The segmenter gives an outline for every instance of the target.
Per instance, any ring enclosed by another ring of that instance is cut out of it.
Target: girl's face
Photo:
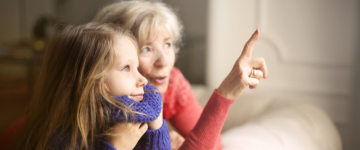
[[[155,40],[148,40],[145,45],[141,47],[139,55],[139,59],[140,65],[139,70],[142,75],[146,77],[150,84],[151,84],[157,88],[161,94],[164,94],[168,87],[169,82],[170,74],[175,62],[175,54],[173,46],[173,41],[170,36],[167,30],[164,28],[162,32],[157,36]]]
[[[144,91],[143,87],[148,83],[147,79],[141,75],[138,71],[139,63],[137,54],[137,50],[132,41],[128,38],[121,37],[115,40],[115,57],[114,64],[110,71],[105,78],[105,82],[110,90],[110,93],[114,96],[127,96],[132,99],[136,101],[141,101],[143,98]]]

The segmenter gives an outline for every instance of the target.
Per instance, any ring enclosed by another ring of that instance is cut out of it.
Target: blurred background
[[[162,0],[177,10],[185,26],[184,46],[176,63],[188,80],[194,85],[204,86],[211,89],[217,88],[232,68],[234,63],[239,56],[245,43],[256,29],[260,29],[261,35],[253,51],[253,57],[265,57],[269,72],[269,78],[262,81],[261,85],[255,90],[245,90],[243,95],[254,95],[266,98],[281,99],[292,101],[304,101],[315,105],[325,110],[334,122],[340,132],[344,150],[355,150],[360,149],[360,129],[360,100],[360,34],[360,1],[356,0],[337,1],[333,0],[306,0],[298,1],[276,0],[269,1],[263,0],[255,0],[251,1],[243,0]],[[58,22],[69,22],[73,24],[82,24],[90,21],[99,9],[114,1],[110,0],[0,0],[0,119],[0,133],[2,133],[9,124],[24,114],[25,107],[40,69],[42,56],[47,43],[54,32],[53,25]]]

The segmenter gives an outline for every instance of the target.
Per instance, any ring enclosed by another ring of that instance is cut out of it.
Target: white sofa
[[[227,118],[222,132],[223,150],[342,150],[342,146],[340,136],[336,128],[331,120],[320,108],[300,101],[278,100],[274,99],[242,95],[232,106]],[[203,107],[213,91],[212,89],[208,89],[204,86],[192,85],[195,95]]]

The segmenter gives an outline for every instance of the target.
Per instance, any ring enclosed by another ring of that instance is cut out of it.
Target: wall
[[[207,64],[206,83],[212,88],[216,88],[230,71],[236,59],[240,56],[243,46],[256,29],[260,29],[261,35],[253,50],[253,57],[265,57],[269,72],[269,78],[262,81],[261,85],[255,90],[245,90],[243,95],[255,95],[279,99],[298,100],[309,102],[319,106],[324,109],[337,124],[346,128],[354,121],[351,115],[353,100],[352,102],[353,82],[358,80],[355,73],[358,61],[357,51],[359,50],[359,29],[360,23],[359,8],[359,1],[354,0],[340,1],[317,1],[307,0],[297,1],[275,0],[270,1],[262,0],[247,1],[243,0],[210,0],[209,5],[209,17],[207,49]]]
[[[55,8],[54,1],[42,0],[2,0],[0,3],[0,43],[6,43],[4,44],[13,43],[17,43],[18,41],[31,38],[32,28],[36,21],[40,16],[53,16],[55,13]]]
[[[37,19],[42,16],[45,16],[56,21],[69,22],[73,24],[80,24],[85,23],[91,21],[96,12],[103,6],[113,1],[111,0],[4,0],[0,2],[0,43],[5,44],[16,44],[20,41],[24,41],[29,40],[32,36],[32,30],[35,23]]]
[[[184,44],[179,53],[179,56],[176,62],[175,66],[179,68],[187,79],[194,84],[205,84],[204,75],[205,77],[206,47],[207,23],[207,18],[208,0],[180,0],[164,0],[164,2],[172,6],[178,13],[184,25]]]

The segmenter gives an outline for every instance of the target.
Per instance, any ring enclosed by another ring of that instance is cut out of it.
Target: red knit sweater
[[[163,108],[164,119],[169,121],[173,126],[182,136],[186,137],[185,141],[181,148],[182,149],[194,149],[198,150],[203,149],[213,149],[220,150],[222,145],[221,140],[220,133],[231,105],[235,101],[226,98],[219,94],[215,90],[206,105],[204,110],[196,99],[194,95],[189,82],[187,81],[178,68],[174,67],[171,72],[170,77],[169,85],[167,90],[163,96],[164,101]]]

